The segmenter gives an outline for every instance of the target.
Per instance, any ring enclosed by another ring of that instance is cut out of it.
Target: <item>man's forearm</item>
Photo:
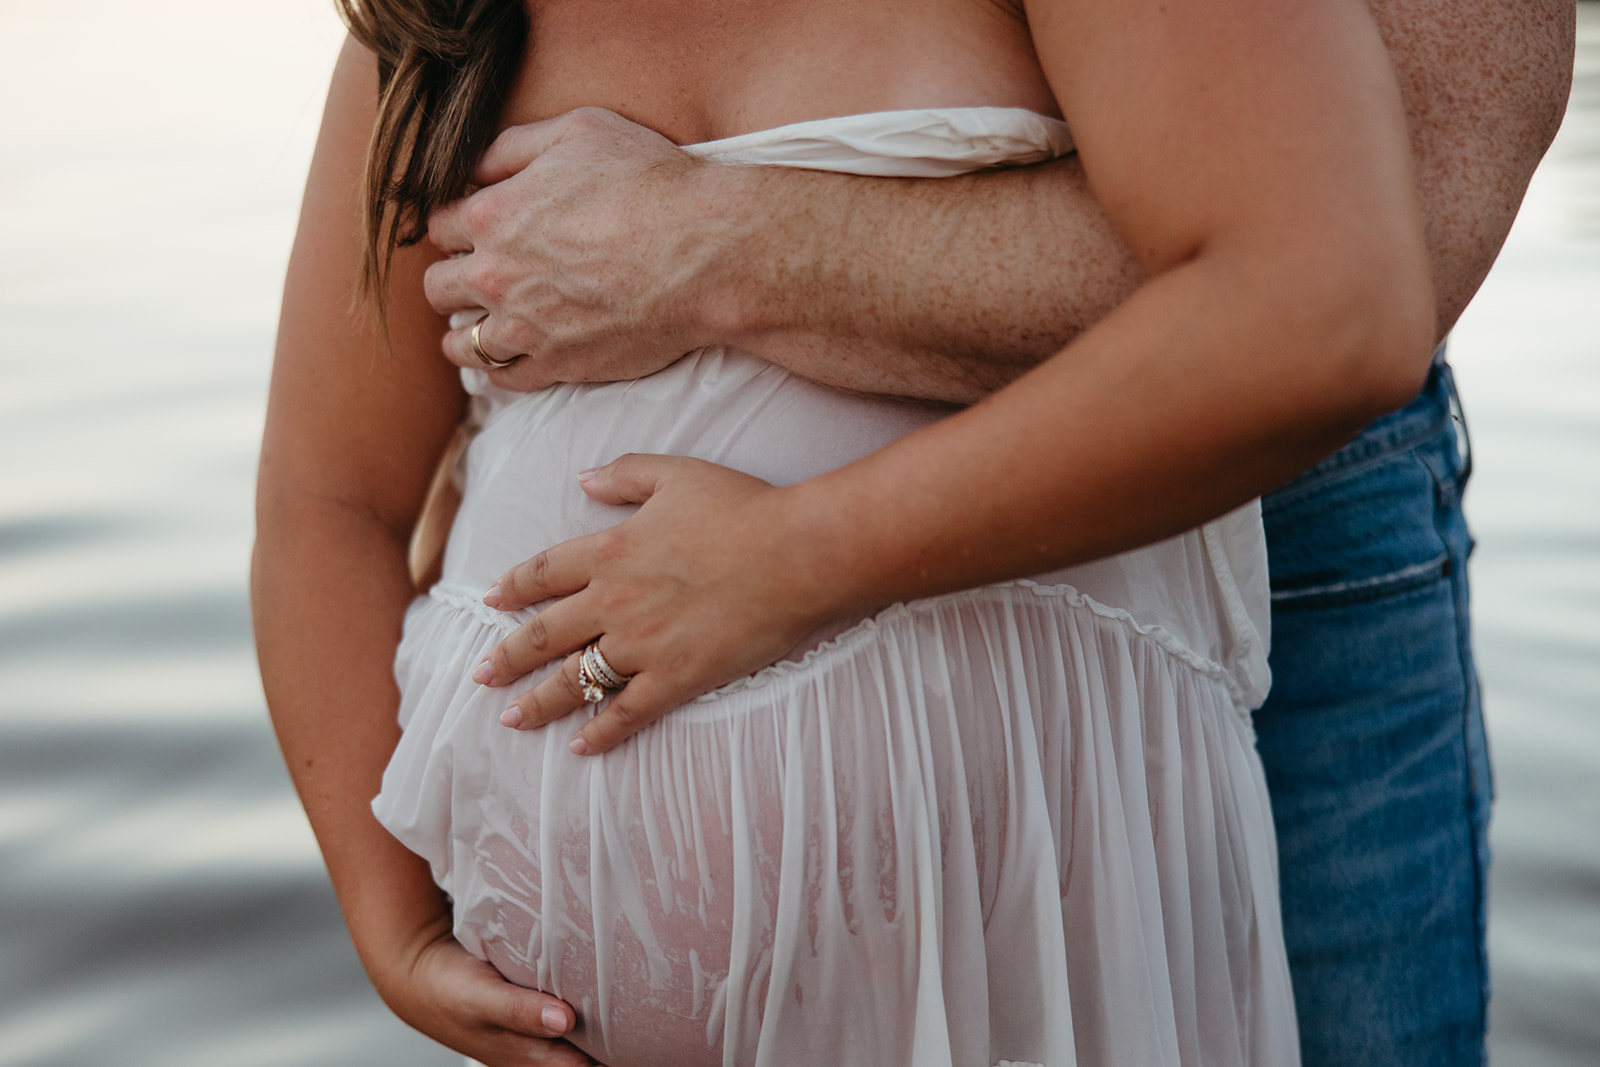
[[[1133,256],[1108,225],[1074,158],[1020,170],[930,181],[842,177],[776,168],[708,168],[703,177],[707,209],[722,215],[723,233],[732,235],[702,291],[711,331],[805,377],[852,390],[960,402],[976,400],[1051,355],[1122,302],[1143,279]],[[1507,235],[1530,177],[1559,125],[1570,82],[1573,47],[1573,0],[1494,0],[1464,17],[1434,0],[1380,0],[1373,11],[1395,64],[1409,125],[1436,299],[1437,334],[1442,339],[1481,284]]]
[[[1017,170],[932,180],[849,177],[783,168],[749,167],[707,168],[708,201],[727,211],[730,254],[706,290],[712,332],[814,381],[857,391],[968,403],[993,391],[1049,357],[1123,301],[1143,279],[1141,271],[1094,201],[1075,156]]]

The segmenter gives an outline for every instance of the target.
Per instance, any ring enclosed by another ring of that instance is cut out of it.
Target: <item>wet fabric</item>
[[[497,723],[509,694],[472,684],[470,670],[529,613],[497,613],[481,605],[482,591],[506,568],[553,544],[621,522],[632,509],[595,504],[579,491],[575,474],[632,450],[696,456],[787,485],[849,462],[943,416],[944,408],[848,395],[806,382],[733,348],[706,348],[643,380],[509,394],[464,371],[480,428],[463,461],[463,495],[438,585],[410,608],[396,663],[404,731],[373,809],[396,836],[425,858],[454,903],[457,937],[514,981],[559,995],[578,1009],[578,1043],[607,1065],[766,1065],[1295,1064],[1294,1013],[1280,927],[1272,822],[1248,713],[1267,691],[1267,584],[1259,508],[1253,505],[1161,544],[1088,565],[889,608],[819,630],[777,665],[686,704],[603,758],[580,759],[565,748],[590,709],[538,731],[512,732]],[[800,124],[691,148],[705,158],[923,178],[1055,156],[1071,149],[1064,124],[1026,112],[989,108],[883,113]]]

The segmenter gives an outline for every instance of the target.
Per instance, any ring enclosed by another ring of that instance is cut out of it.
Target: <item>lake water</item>
[[[0,38],[13,42],[0,72],[0,204],[0,658],[0,1067],[443,1067],[460,1061],[392,1019],[364,982],[267,726],[252,656],[245,589],[253,470],[281,276],[324,86],[341,34],[325,0],[239,5],[193,0],[0,5]],[[1473,565],[1478,643],[1498,776],[1492,916],[1495,1063],[1508,1067],[1600,1062],[1600,461],[1600,17],[1586,9],[1573,109],[1498,266],[1451,345],[1471,422],[1477,470],[1467,503],[1481,544]]]

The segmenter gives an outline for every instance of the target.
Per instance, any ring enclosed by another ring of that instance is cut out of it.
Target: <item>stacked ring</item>
[[[609,693],[621,690],[631,679],[633,675],[623,675],[612,668],[600,651],[597,640],[586,646],[580,658],[578,668],[579,682],[584,700],[589,703],[598,703]]]

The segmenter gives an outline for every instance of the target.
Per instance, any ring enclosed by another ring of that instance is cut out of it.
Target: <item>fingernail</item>
[[[474,670],[471,677],[474,682],[483,685],[487,685],[493,680],[494,674],[493,668],[491,662],[487,659],[479,664]]]
[[[541,1019],[547,1032],[554,1035],[558,1035],[566,1032],[566,1016],[558,1007],[548,1006],[542,1010]]]
[[[497,583],[490,587],[483,595],[482,602],[487,606],[494,608],[499,607],[501,600],[501,586]]]
[[[569,744],[569,751],[576,755],[580,756],[587,755],[588,747],[586,740],[581,736],[576,736]]]
[[[519,706],[513,705],[505,710],[500,717],[500,722],[505,726],[513,728],[519,727],[523,721],[523,715]]]
[[[579,472],[578,479],[581,482],[587,482],[593,478],[600,468],[596,467],[587,469]]]

